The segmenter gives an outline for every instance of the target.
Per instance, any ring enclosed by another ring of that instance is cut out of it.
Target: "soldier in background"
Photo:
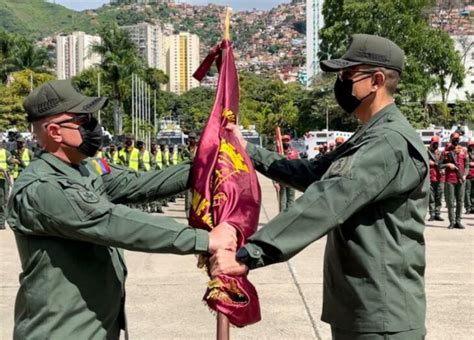
[[[430,171],[430,188],[429,211],[429,221],[444,221],[444,219],[440,216],[441,212],[442,198],[443,194],[443,190],[445,179],[445,172],[444,170],[445,166],[443,163],[442,154],[439,148],[439,144],[440,140],[439,136],[433,136],[427,151],[428,151]]]
[[[461,222],[463,203],[466,175],[469,169],[469,164],[467,155],[467,151],[463,146],[459,144],[460,140],[460,135],[458,132],[454,132],[451,136],[449,145],[447,145],[443,155],[443,162],[446,166],[445,175],[445,193],[448,210],[449,224],[448,229],[465,229]]]
[[[105,153],[105,157],[109,163],[120,165],[119,153],[115,144],[110,144]]]
[[[198,142],[197,136],[195,132],[190,132],[188,135],[187,146],[183,151],[183,159],[193,161],[196,153],[197,152]],[[189,212],[191,207],[192,199],[192,193],[191,189],[189,189],[185,191],[185,212],[187,217],[189,218]]]
[[[340,136],[335,139],[335,144],[336,148],[343,144],[345,141],[344,137]]]
[[[146,147],[144,142],[140,140],[136,142],[136,147],[139,151],[139,168],[138,166],[139,171],[147,172],[151,170],[151,163],[150,154],[148,150],[146,150]],[[139,206],[142,211],[148,212],[151,212],[151,204],[149,203],[143,203]]]
[[[31,161],[34,157],[33,152],[26,147],[26,140],[22,137],[18,137],[16,141],[16,148],[11,153],[11,162],[13,165],[13,179],[16,179],[25,168],[28,167]]]
[[[151,169],[154,170],[161,170],[163,167],[162,155],[161,150],[159,150],[158,146],[155,142],[151,144],[150,155],[150,161]],[[150,212],[159,213],[164,213],[161,203],[158,201],[154,201],[150,203]]]
[[[276,190],[279,194],[279,205],[280,213],[288,208],[294,203],[295,199],[295,189],[278,182],[274,182],[274,186]],[[291,147],[291,137],[288,135],[284,135],[282,138],[283,149],[285,157],[289,160],[295,160],[299,158],[298,152]]]
[[[11,154],[5,147],[3,139],[0,143],[0,229],[5,229],[5,211],[11,179],[10,174],[12,170],[11,158]]]
[[[122,151],[119,155],[120,161],[121,161],[123,166],[127,167],[132,170],[138,171],[139,169],[139,165],[140,153],[138,149],[134,147],[134,137],[132,136],[127,136],[126,138],[124,147]]]
[[[466,214],[474,214],[474,139],[468,140],[467,148],[469,167],[469,171],[466,177],[465,200],[465,204]]]

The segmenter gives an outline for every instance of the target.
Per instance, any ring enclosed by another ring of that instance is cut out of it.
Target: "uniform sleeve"
[[[113,164],[109,164],[111,171],[110,173],[102,177],[106,187],[106,191],[112,203],[140,203],[150,201],[159,200],[172,195],[180,193],[190,187],[189,178],[191,166],[191,162],[185,162],[178,165],[160,170],[144,172],[130,170]]]
[[[208,244],[208,235],[207,231],[195,229],[178,223],[174,220],[163,216],[153,216],[122,205],[116,205],[77,184],[64,180],[57,182],[48,181],[32,184],[14,197],[13,208],[16,218],[12,228],[19,232],[31,235],[46,236],[52,236],[137,251],[156,253],[163,253],[186,254],[207,252]]]
[[[265,149],[257,147],[249,142],[246,149],[257,171],[277,182],[280,182],[302,191],[306,190],[312,183],[320,179],[332,163],[331,157],[326,156],[311,160],[303,159],[289,160],[275,152],[269,151]],[[296,177],[294,174],[298,174]]]
[[[254,268],[288,260],[316,240],[320,239],[333,229],[344,223],[349,217],[368,204],[384,199],[395,193],[403,193],[415,188],[426,176],[426,165],[424,170],[420,170],[420,164],[398,152],[393,147],[394,143],[399,143],[407,149],[407,145],[403,138],[391,143],[383,137],[382,139],[365,145],[352,155],[339,159],[331,165],[323,179],[310,185],[303,195],[287,210],[279,214],[264,227],[249,239],[248,243],[245,247],[253,260],[248,264]]]

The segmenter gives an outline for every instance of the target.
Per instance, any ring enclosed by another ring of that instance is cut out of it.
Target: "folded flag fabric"
[[[193,76],[200,81],[207,73],[212,64],[216,61],[219,72],[219,78],[215,102],[211,113],[201,136],[192,171],[193,189],[193,196],[189,220],[190,226],[210,230],[225,221],[238,230],[238,247],[242,246],[248,237],[257,231],[261,199],[261,191],[255,170],[247,154],[234,135],[225,129],[228,122],[236,123],[239,107],[239,82],[231,42],[225,39],[213,48]],[[226,315],[233,325],[242,327],[259,321],[261,317],[257,292],[246,276],[236,277],[221,275],[210,282],[204,298],[210,308]]]

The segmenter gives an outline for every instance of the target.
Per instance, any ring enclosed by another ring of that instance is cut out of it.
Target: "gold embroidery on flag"
[[[230,110],[231,109],[225,108],[222,114],[223,117],[227,119],[228,122],[234,123],[236,122],[236,118],[235,114]]]
[[[235,147],[224,139],[222,139],[220,145],[219,152],[218,161],[222,166],[220,170],[216,169],[215,174],[215,187],[216,189],[231,177],[236,174],[243,172],[249,173],[249,169],[242,155],[238,153]]]
[[[195,214],[202,219],[202,221],[210,227],[213,228],[213,226],[212,217],[209,211],[210,206],[210,202],[199,193],[196,191],[193,192],[192,204],[192,208]]]
[[[223,192],[220,192],[215,195],[214,194],[213,201],[213,207],[215,207],[223,205],[228,199],[228,198],[227,194]]]

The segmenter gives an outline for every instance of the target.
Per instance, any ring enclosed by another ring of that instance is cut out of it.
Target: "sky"
[[[260,9],[269,9],[281,3],[290,2],[290,0],[185,0],[180,0],[180,2],[187,2],[185,3],[204,5],[208,3],[214,3],[224,5],[229,5],[235,10],[247,10],[255,8]],[[56,3],[72,9],[77,10],[92,9],[97,8],[104,4],[110,2],[107,0],[55,0]],[[54,0],[49,0],[49,2],[54,2]]]

